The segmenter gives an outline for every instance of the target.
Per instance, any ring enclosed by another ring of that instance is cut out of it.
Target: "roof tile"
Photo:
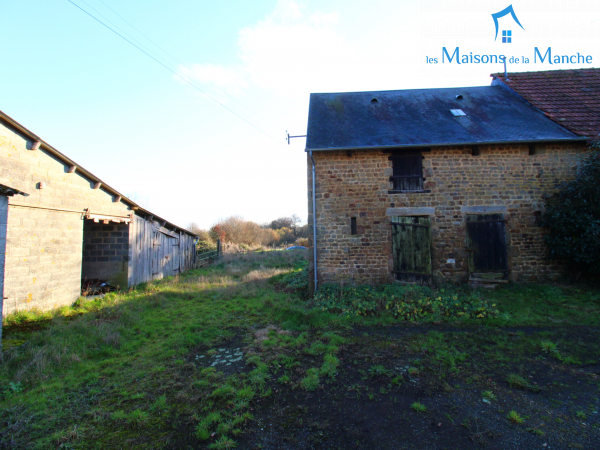
[[[581,136],[597,139],[600,134],[600,69],[594,68],[583,69],[509,73],[507,81],[502,73],[492,74],[494,81],[498,80],[516,92],[531,104],[541,110],[550,118],[564,127]]]

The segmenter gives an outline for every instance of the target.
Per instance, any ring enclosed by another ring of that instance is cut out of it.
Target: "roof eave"
[[[402,148],[428,148],[437,147],[460,146],[489,145],[518,144],[548,143],[579,142],[589,141],[588,137],[574,137],[573,138],[557,139],[519,140],[521,141],[509,140],[501,141],[457,142],[441,143],[419,144],[405,144],[381,146],[339,147],[313,148],[306,148],[304,152],[317,151],[340,151],[363,150],[388,150]]]
[[[109,193],[121,197],[122,201],[131,207],[136,211],[140,211],[161,221],[176,229],[196,237],[199,236],[160,217],[145,209],[122,194],[107,184],[98,177],[93,174],[46,142],[34,133],[29,130],[0,110],[0,119],[2,119],[31,139],[40,142],[40,147],[52,154],[64,162],[72,166],[76,166],[77,172],[93,181],[101,183],[102,188]]]

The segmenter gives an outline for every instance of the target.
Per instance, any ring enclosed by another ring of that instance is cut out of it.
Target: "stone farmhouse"
[[[447,280],[485,282],[532,281],[555,278],[561,274],[561,262],[548,260],[539,219],[544,207],[544,196],[555,191],[557,181],[569,180],[574,176],[577,162],[582,153],[588,151],[588,141],[600,134],[600,69],[583,69],[576,71],[560,71],[494,75],[492,85],[479,87],[311,94],[307,134],[309,228],[311,255],[309,270],[312,291],[322,283],[380,284],[396,281],[414,283]]]
[[[82,294],[82,282],[92,280],[106,280],[112,286],[124,288],[163,277],[174,275],[194,267],[196,235],[159,217],[127,198],[5,114],[0,111],[0,251],[4,257],[0,258],[0,288],[3,292],[2,314],[34,308],[44,310],[73,303]]]

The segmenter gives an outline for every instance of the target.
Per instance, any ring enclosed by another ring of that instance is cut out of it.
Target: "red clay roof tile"
[[[503,73],[492,74],[493,80],[498,80],[507,85],[534,106],[541,110],[550,118],[562,126],[579,135],[597,139],[600,133],[600,69],[592,68],[588,69],[560,70],[531,72],[509,73],[507,82]]]

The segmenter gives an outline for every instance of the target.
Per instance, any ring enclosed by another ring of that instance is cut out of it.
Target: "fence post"
[[[221,245],[221,241],[219,237],[217,240],[217,258],[218,260],[221,256],[222,252]]]

